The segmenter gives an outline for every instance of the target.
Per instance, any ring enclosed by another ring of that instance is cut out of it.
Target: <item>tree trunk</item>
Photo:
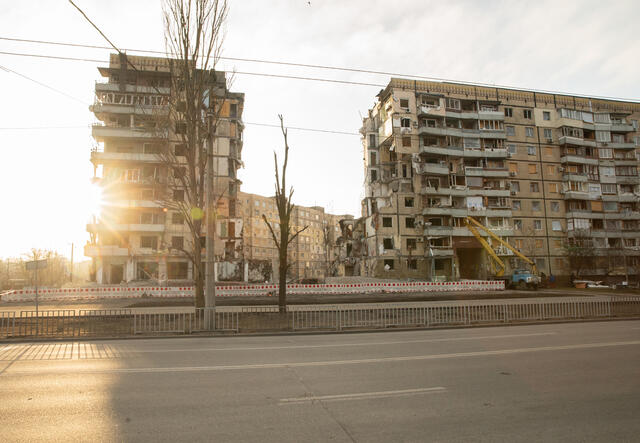
[[[286,290],[287,274],[286,276],[287,268],[287,253],[286,249],[280,248],[279,255],[279,282],[278,297],[279,313],[285,313],[287,309],[286,302]]]

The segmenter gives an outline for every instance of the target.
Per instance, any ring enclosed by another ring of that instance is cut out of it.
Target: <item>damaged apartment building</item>
[[[490,276],[489,254],[466,227],[466,217],[472,217],[536,263],[538,270],[548,275],[566,276],[572,273],[566,245],[580,238],[592,248],[593,259],[583,273],[588,275],[637,274],[640,252],[640,179],[637,175],[640,103],[460,84],[394,79],[377,96],[377,101],[363,121],[362,133],[366,176],[362,211],[366,241],[364,274],[379,277],[411,277],[443,280],[486,278]],[[510,250],[489,238],[490,245],[507,266],[506,273],[523,265]]]
[[[91,109],[98,121],[91,129],[96,144],[90,153],[94,169],[94,182],[102,188],[103,199],[102,213],[86,226],[91,239],[85,248],[85,255],[92,258],[96,283],[115,284],[133,281],[167,282],[190,281],[193,275],[192,264],[184,252],[192,248],[190,231],[181,213],[166,208],[161,197],[170,193],[177,202],[182,200],[185,190],[169,186],[170,178],[185,170],[179,165],[184,157],[184,147],[179,136],[180,122],[173,122],[163,128],[158,122],[169,115],[168,98],[173,92],[169,59],[111,54],[108,67],[100,67],[99,72],[106,80],[95,84],[95,100]],[[228,92],[224,73],[217,72],[210,89],[222,104],[213,143],[214,151],[215,189],[227,191],[218,199],[217,217],[216,255],[220,261],[235,262],[242,257],[242,218],[237,213],[237,194],[240,183],[236,174],[241,162],[244,94]],[[160,154],[163,148],[171,150],[178,165],[169,164]]]

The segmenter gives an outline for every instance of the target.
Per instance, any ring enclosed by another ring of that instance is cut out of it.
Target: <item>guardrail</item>
[[[140,313],[127,309],[105,310],[56,310],[40,311],[37,316],[35,311],[0,312],[0,338],[20,337],[24,338],[43,337],[102,337],[165,334],[190,334],[202,332],[220,332],[311,331],[315,330],[340,331],[355,329],[400,328],[426,328],[452,325],[503,324],[557,320],[591,319],[640,316],[640,297],[612,297],[590,300],[585,299],[538,301],[509,300],[502,302],[457,302],[453,304],[435,304],[431,305],[407,304],[309,305],[293,305],[288,307],[288,312],[280,314],[277,306],[245,307],[238,309],[197,309],[192,312],[170,312]]]

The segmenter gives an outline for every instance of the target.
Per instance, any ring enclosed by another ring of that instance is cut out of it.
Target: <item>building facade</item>
[[[176,177],[183,171],[185,145],[179,135],[180,121],[165,122],[169,115],[169,97],[176,94],[172,81],[169,60],[163,58],[131,56],[111,54],[108,67],[100,67],[99,72],[107,81],[95,84],[95,100],[91,108],[98,121],[91,129],[95,144],[90,154],[94,169],[94,183],[102,187],[102,212],[86,226],[91,239],[85,247],[85,255],[92,258],[95,281],[100,284],[116,284],[133,281],[165,282],[191,280],[193,276],[192,264],[185,254],[195,247],[191,241],[191,235],[183,214],[166,206],[167,196],[175,201],[183,201],[186,190],[177,185]],[[237,213],[237,195],[240,185],[236,172],[241,165],[243,94],[228,92],[224,73],[217,73],[210,90],[216,92],[221,107],[213,140],[215,189],[221,196],[218,200],[217,217],[216,255],[222,260],[235,260],[241,255],[242,218]],[[174,164],[167,161],[169,157],[174,159]]]
[[[324,208],[316,206],[310,207],[296,206],[291,216],[291,229],[296,231],[308,226],[305,230],[296,237],[289,247],[289,263],[291,264],[288,277],[295,281],[301,281],[307,279],[321,279],[335,273],[337,256],[335,247],[337,239],[340,235],[340,219],[354,219],[349,215],[334,215],[326,213]],[[274,197],[268,197],[240,192],[238,196],[238,202],[244,222],[243,241],[245,258],[250,261],[261,260],[271,262],[275,280],[277,279],[278,265],[278,252],[268,227],[262,218],[264,214],[279,236],[279,219]]]
[[[362,135],[366,176],[362,213],[365,224],[366,249],[365,270],[368,275],[382,277],[409,277],[442,279],[487,278],[491,272],[488,254],[465,226],[465,217],[471,216],[536,263],[538,270],[548,275],[566,276],[575,273],[598,276],[637,274],[640,251],[640,195],[637,152],[639,136],[640,103],[448,83],[394,79],[378,94],[376,103],[363,120]],[[489,238],[490,245],[506,265],[507,272],[523,265],[510,251]],[[577,269],[577,261],[567,245],[576,244],[593,256]]]

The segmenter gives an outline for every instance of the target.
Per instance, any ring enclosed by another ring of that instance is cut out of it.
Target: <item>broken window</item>
[[[400,107],[403,108],[409,108],[409,100],[407,99],[400,99]]]
[[[402,146],[405,147],[411,147],[411,137],[402,137]]]
[[[405,207],[413,207],[414,205],[414,201],[413,197],[405,197],[404,202]]]
[[[372,170],[370,171],[371,175],[371,182],[373,182],[377,181],[377,170]]]
[[[415,219],[412,217],[406,217],[405,220],[405,227],[408,228],[414,228],[415,226]]]
[[[407,261],[407,265],[408,269],[415,270],[417,270],[417,260],[415,259],[408,259]]]
[[[392,227],[392,217],[383,217],[383,227]]]
[[[370,134],[369,137],[369,147],[376,147],[376,135],[374,134]]]
[[[158,263],[154,262],[139,262],[137,265],[137,276],[136,274],[138,280],[149,280],[153,278],[157,278],[158,274]]]
[[[411,119],[409,118],[402,118],[401,121],[401,127],[406,128],[410,128],[411,126]]]
[[[393,238],[384,238],[383,241],[383,246],[385,250],[392,250],[394,247]]]
[[[394,260],[392,259],[385,259],[384,262],[384,266],[386,270],[393,270],[394,268]]]
[[[416,248],[417,242],[415,238],[410,238],[406,240],[406,245],[407,249],[411,250],[415,250]]]

